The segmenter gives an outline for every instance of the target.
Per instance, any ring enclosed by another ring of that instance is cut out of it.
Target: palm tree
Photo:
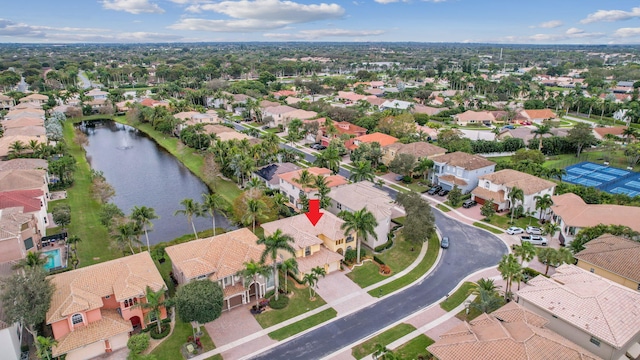
[[[575,263],[575,259],[573,256],[572,252],[568,248],[562,247],[560,249],[556,250],[556,259],[559,264],[573,264]]]
[[[256,306],[258,305],[259,293],[259,289],[258,276],[268,277],[270,271],[269,267],[263,264],[262,262],[258,263],[252,259],[248,262],[243,262],[244,268],[236,274],[244,279],[244,284],[247,288],[252,282],[255,286],[256,302]]]
[[[513,220],[515,212],[516,205],[518,201],[522,202],[524,199],[524,194],[523,190],[515,186],[509,191],[509,193],[508,197],[510,201],[511,215],[511,222],[509,223],[513,224]]]
[[[434,165],[434,161],[425,157],[420,159],[417,163],[415,168],[414,171],[423,175],[424,182],[425,180],[426,182],[429,172],[430,172]]]
[[[164,285],[159,291],[154,291],[151,287],[147,285],[145,293],[146,301],[145,303],[140,302],[135,306],[138,307],[149,310],[145,316],[147,319],[147,321],[155,321],[157,326],[158,333],[162,333],[161,324],[161,309],[165,304],[165,290]]]
[[[245,187],[248,189],[255,189],[264,190],[265,188],[265,184],[263,181],[256,177],[252,177],[249,181],[246,182]]]
[[[300,185],[303,191],[307,191],[305,190],[310,187],[314,180],[314,176],[307,169],[303,169],[299,174],[298,178],[293,178],[292,180]]]
[[[81,242],[81,238],[80,237],[76,235],[71,235],[73,236],[68,237],[66,241],[66,243],[72,246],[72,251],[75,253],[73,254],[77,254],[77,243]]]
[[[318,278],[318,280],[316,282],[316,287],[320,277],[324,278],[326,275],[326,271],[324,267],[317,266],[317,267],[312,268],[312,273],[314,273]]]
[[[373,170],[370,162],[366,161],[357,161],[352,164],[354,167],[350,172],[349,180],[355,182],[364,181],[362,180],[367,180],[373,182],[374,178]]]
[[[513,249],[513,253],[516,257],[520,258],[520,264],[523,265],[525,261],[527,262],[533,260],[536,254],[536,248],[529,242],[522,242],[521,245],[516,245]]]
[[[507,281],[505,291],[505,300],[511,297],[511,289],[513,280],[518,277],[518,274],[522,272],[522,267],[513,254],[507,254],[509,255],[504,255],[498,265],[498,269],[501,274],[503,279]]]
[[[190,198],[185,198],[179,203],[185,208],[174,211],[174,215],[185,215],[188,221],[191,225],[196,239],[198,239],[198,235],[193,221],[193,216],[201,216],[203,212],[202,211],[202,206]]]
[[[558,255],[556,250],[552,248],[539,248],[537,252],[537,256],[539,261],[546,265],[546,267],[544,275],[548,274],[549,267],[551,263],[555,264],[557,260]]]
[[[473,284],[473,286],[470,290],[469,294],[472,295],[479,295],[480,291],[483,290],[487,291],[491,293],[498,294],[498,290],[500,286],[496,285],[493,279],[488,279],[482,278],[477,281],[477,282]]]
[[[633,136],[634,139],[638,138],[638,131],[630,126],[628,126],[623,130],[622,135],[623,135],[625,140],[624,141],[625,144],[630,142],[630,140]]]
[[[208,193],[202,193],[203,201],[202,207],[207,211],[212,218],[213,236],[216,236],[216,228],[215,211],[223,207],[224,200],[221,196],[216,193],[206,194]]]
[[[369,235],[377,239],[377,235],[374,229],[379,225],[373,214],[364,207],[361,209],[354,212],[340,211],[338,215],[344,222],[341,227],[345,234],[345,236],[349,236],[351,233],[355,233],[356,236],[357,252],[356,258],[359,265],[360,259],[361,239],[365,238]]]
[[[246,206],[246,212],[242,215],[241,221],[246,224],[251,222],[253,227],[253,231],[255,234],[255,228],[257,220],[263,216],[263,213],[267,208],[266,204],[260,199],[248,198],[245,200]]]
[[[549,235],[552,240],[553,238],[558,231],[560,230],[560,226],[556,223],[552,222],[548,222],[543,225],[543,227],[544,233]]]
[[[294,242],[293,238],[289,235],[283,234],[281,230],[278,229],[271,235],[260,239],[256,242],[266,246],[261,256],[261,262],[264,262],[269,256],[272,260],[273,264],[273,273],[275,284],[275,300],[278,300],[279,284],[279,278],[277,268],[277,257],[279,252],[285,252],[290,254],[295,258],[295,250],[291,244]]]
[[[154,208],[143,206],[139,207],[135,205],[132,211],[131,218],[138,223],[138,227],[142,228],[144,232],[146,240],[147,251],[150,252],[150,245],[148,235],[148,229],[150,229],[154,226],[151,220],[159,218],[158,217],[155,212]]]
[[[553,201],[550,194],[546,194],[543,196],[535,195],[534,199],[536,202],[536,209],[540,211],[540,215],[539,220],[542,221],[543,215],[543,214],[546,215],[547,210],[553,205]]]
[[[23,151],[27,149],[27,147],[22,141],[18,140],[10,144],[8,153],[10,157],[19,157],[22,153]]]
[[[542,146],[543,136],[546,134],[550,134],[551,132],[551,125],[546,123],[541,125],[536,124],[532,124],[537,128],[533,130],[530,131],[534,135],[533,139],[539,138],[539,149],[541,152]]]
[[[304,284],[307,284],[309,289],[310,299],[312,298],[312,290],[318,280],[318,276],[315,273],[312,272],[304,274],[303,279],[302,279]]]
[[[279,215],[285,215],[289,213],[289,209],[286,204],[289,200],[286,195],[283,194],[279,192],[275,193],[272,199],[274,205],[278,211]]]
[[[137,239],[135,226],[135,222],[127,222],[117,226],[115,235],[113,237],[117,244],[119,248],[124,249],[124,246],[128,246],[132,254],[135,253],[132,246],[132,242]]]
[[[41,252],[35,251],[36,252],[28,251],[26,257],[17,262],[12,268],[15,269],[31,269],[40,268],[46,264],[48,260],[48,256],[43,257]]]
[[[294,274],[294,275],[299,273],[297,260],[293,257],[288,259],[287,259],[282,262],[279,264],[279,268],[282,272],[285,280],[285,293],[288,293],[288,282],[287,280],[289,271],[290,272]]]
[[[502,304],[502,300],[496,292],[481,288],[477,293],[477,300],[470,303],[469,306],[474,308],[484,313],[489,313],[499,308]]]
[[[314,178],[313,187],[318,191],[317,195],[320,201],[320,207],[324,209],[328,208],[330,205],[330,199],[328,196],[331,190],[327,181],[326,177],[322,176],[323,175],[319,175]]]
[[[43,359],[52,360],[52,352],[51,354],[52,347],[58,345],[58,341],[50,337],[37,336],[36,341],[38,346],[36,346],[37,353],[36,354],[38,358]]]

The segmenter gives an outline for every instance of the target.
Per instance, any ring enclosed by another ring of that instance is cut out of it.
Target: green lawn
[[[436,341],[422,334],[406,343],[400,347],[394,350],[393,352],[397,357],[399,359],[417,359],[421,356],[426,359],[430,358],[431,354],[425,349]]]
[[[487,225],[487,224],[480,222],[474,222],[473,225],[480,228],[484,229],[491,232],[495,234],[501,234],[504,232],[500,230],[499,230]]]
[[[474,307],[469,307],[469,312],[467,315],[466,310],[467,309],[460,311],[457,315],[456,313],[456,318],[463,321],[470,321],[481,315],[482,313],[481,311]],[[503,306],[505,303],[503,296],[502,298],[500,306]],[[480,300],[477,296],[476,299],[472,302],[476,303]]]
[[[525,228],[530,225],[533,226],[538,226],[538,219],[534,217],[528,217],[514,218],[514,224],[510,224],[511,219],[508,213],[504,213],[500,215],[495,214],[490,217],[490,221],[488,223],[501,228],[506,229],[512,226],[516,226],[518,227]]]
[[[397,273],[403,270],[408,266],[413,263],[418,256],[420,251],[418,247],[404,240],[400,233],[394,241],[392,248],[386,250],[382,253],[376,256],[392,269],[392,274]],[[363,288],[384,280],[389,276],[379,275],[379,266],[372,262],[366,262],[364,265],[354,268],[347,276]]]
[[[440,303],[441,308],[448,312],[452,310],[459,305],[463,303],[463,302],[467,297],[471,288],[473,288],[474,284],[470,282],[464,282],[462,286],[452,294],[444,301]]]
[[[406,286],[417,280],[429,270],[434,264],[440,251],[438,235],[433,234],[428,241],[428,249],[426,254],[422,261],[413,269],[407,274],[389,283],[368,292],[371,295],[375,297],[380,297],[393,292]]]
[[[331,308],[321,311],[321,312],[299,321],[275,331],[268,334],[272,339],[280,341],[320,324],[333,318],[337,317],[337,311]]]
[[[256,315],[256,319],[263,328],[267,328],[286,320],[302,314],[326,304],[326,303],[317,293],[313,302],[309,298],[309,292],[308,288],[297,288],[292,280],[288,278],[289,283],[287,288],[293,293],[290,297],[290,302],[286,308],[277,310],[275,309],[270,309],[262,314]]]
[[[81,240],[78,246],[79,267],[91,265],[120,257],[120,253],[109,246],[110,238],[107,229],[99,222],[99,215],[101,204],[91,196],[91,188],[92,184],[89,165],[86,159],[84,149],[73,141],[74,135],[74,125],[70,122],[64,122],[64,136],[69,148],[69,154],[76,159],[76,170],[74,174],[74,185],[67,190],[68,197],[64,200],[58,200],[52,203],[51,208],[67,202],[71,209],[71,222],[68,228],[69,235],[77,235]]]
[[[413,191],[420,193],[422,193],[428,190],[429,188],[428,186],[422,185],[416,182],[417,183],[404,184],[404,186],[412,190]]]
[[[157,360],[170,360],[181,359],[183,358],[180,351],[182,345],[187,342],[189,336],[193,336],[193,331],[190,323],[185,323],[176,318],[175,327],[172,334],[151,352],[155,356]],[[215,349],[215,345],[202,325],[201,329],[203,334],[200,338],[203,348],[203,352],[209,351]]]
[[[375,351],[376,344],[380,344],[386,346],[398,339],[416,330],[416,328],[412,325],[402,323],[368,340],[367,341],[352,348],[352,356],[357,359],[361,359]]]
[[[444,212],[448,212],[453,210],[449,207],[442,204],[437,204],[436,207],[437,208],[442,211]]]

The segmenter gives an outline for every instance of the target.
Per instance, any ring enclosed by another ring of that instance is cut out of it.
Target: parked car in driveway
[[[396,175],[394,179],[396,181],[402,181],[404,178],[404,176],[402,175]]]
[[[448,195],[449,191],[450,190],[442,189],[438,192],[439,197],[440,196],[444,196]]]
[[[527,226],[526,229],[526,233],[536,235],[540,235],[542,234],[542,230],[538,227],[531,226]]]
[[[433,187],[427,192],[430,195],[434,195],[440,191],[441,189],[442,191],[442,187],[438,185],[437,185]]]
[[[464,201],[462,205],[465,208],[470,208],[478,204],[477,203],[475,200],[467,199],[469,200]]]
[[[534,245],[539,245],[546,246],[548,243],[547,239],[539,235],[522,235],[521,238],[521,242],[528,242]]]
[[[447,237],[443,237],[441,241],[441,246],[443,249],[447,249],[449,246],[449,238]]]
[[[506,231],[506,233],[512,235],[524,233],[524,229],[523,229],[519,227],[509,227]]]

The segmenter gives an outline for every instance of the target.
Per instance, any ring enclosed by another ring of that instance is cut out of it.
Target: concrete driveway
[[[372,297],[349,278],[347,277],[348,271],[338,271],[327,275],[325,278],[321,278],[318,283],[317,292],[321,297],[337,311],[339,315],[351,312],[373,302],[374,298]]]

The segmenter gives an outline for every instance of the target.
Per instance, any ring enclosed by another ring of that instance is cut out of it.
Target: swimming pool
[[[44,250],[43,255],[47,257],[47,262],[44,266],[44,269],[48,271],[52,269],[60,267],[62,265],[61,258],[61,253],[60,249],[56,249],[54,250],[49,251],[45,251]]]

